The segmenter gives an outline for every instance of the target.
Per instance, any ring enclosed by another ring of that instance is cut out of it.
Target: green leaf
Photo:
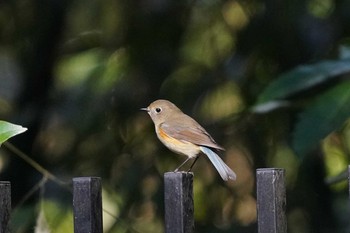
[[[342,59],[344,60],[326,61],[320,62],[315,64],[309,65],[300,66],[288,72],[281,75],[266,88],[261,94],[258,99],[258,105],[265,104],[270,101],[280,100],[298,92],[303,91],[329,80],[330,79],[344,73],[350,72],[350,59]]]
[[[292,145],[298,155],[303,156],[312,149],[319,144],[320,141],[333,131],[339,129],[350,116],[350,81],[346,81],[332,88],[320,96],[303,112],[299,115],[299,119],[294,130]]]
[[[22,126],[13,124],[8,122],[2,121],[0,121],[0,145],[7,140],[12,137],[18,134],[25,132],[28,129],[23,127]]]

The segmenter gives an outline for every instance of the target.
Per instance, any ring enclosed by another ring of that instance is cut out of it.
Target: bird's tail
[[[224,161],[214,152],[210,149],[206,147],[202,146],[200,146],[200,150],[205,154],[206,154],[209,159],[216,169],[222,178],[223,180],[227,181],[228,179],[235,180],[236,180],[236,175],[234,171],[226,165]]]

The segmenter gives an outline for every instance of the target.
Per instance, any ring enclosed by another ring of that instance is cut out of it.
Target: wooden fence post
[[[6,181],[0,181],[0,233],[6,233],[10,232],[9,229],[9,224],[11,209],[11,186],[10,182]]]
[[[349,200],[350,198],[350,165],[348,165],[348,186],[349,194],[348,192],[349,196]]]
[[[165,198],[165,233],[194,233],[194,216],[193,193],[193,173],[183,172],[168,172],[164,174]]]
[[[257,179],[257,202],[258,224],[258,233],[287,233],[287,224],[285,211],[286,207],[286,192],[284,179],[285,171],[284,169],[272,168],[266,168],[262,169],[257,169],[256,173]]]
[[[102,220],[102,207],[101,186],[101,182],[100,178],[96,177],[80,177],[76,178],[73,178],[73,202],[74,224],[74,233],[103,233]]]

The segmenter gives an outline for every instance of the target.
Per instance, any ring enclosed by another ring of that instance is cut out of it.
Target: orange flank
[[[198,153],[200,153],[200,148],[199,146],[187,141],[179,140],[166,134],[162,128],[158,126],[158,134],[157,132],[158,137],[163,144],[171,150],[175,152],[192,158],[197,156]]]
[[[161,127],[158,128],[159,136],[164,142],[168,144],[169,143],[180,144],[184,144],[184,143],[174,138],[167,135]]]

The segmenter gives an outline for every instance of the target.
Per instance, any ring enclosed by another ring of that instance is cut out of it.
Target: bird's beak
[[[144,111],[149,112],[149,108],[141,108],[140,110]]]

